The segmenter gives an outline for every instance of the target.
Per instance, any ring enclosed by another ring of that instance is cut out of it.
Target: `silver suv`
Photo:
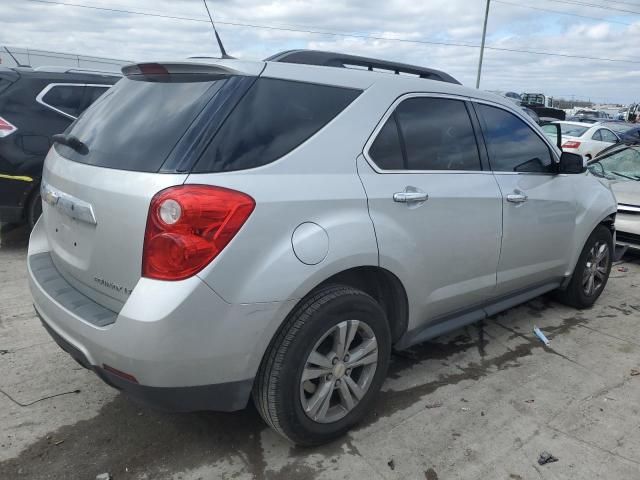
[[[511,100],[464,87],[444,72],[359,57],[309,51],[291,51],[260,62],[208,59],[130,65],[123,69],[124,77],[60,136],[46,158],[42,185],[43,215],[32,233],[27,257],[34,305],[49,333],[68,353],[111,385],[144,402],[173,411],[215,410],[230,411],[245,408],[250,396],[267,423],[295,444],[316,445],[344,433],[366,414],[385,378],[392,349],[404,349],[554,290],[567,302],[579,308],[590,307],[605,288],[611,266],[616,202],[611,190],[585,170],[581,157],[561,152]]]

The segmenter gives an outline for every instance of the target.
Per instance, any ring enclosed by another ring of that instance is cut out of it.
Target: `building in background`
[[[17,61],[23,66],[30,66],[34,68],[46,66],[65,67],[119,73],[122,65],[133,62],[131,60],[99,57],[85,55],[81,55],[50,51],[15,47],[0,45],[0,66],[11,67],[17,66]]]

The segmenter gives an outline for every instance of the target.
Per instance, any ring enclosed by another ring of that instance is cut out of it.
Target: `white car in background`
[[[620,142],[620,139],[616,133],[601,123],[589,124],[578,122],[562,121],[554,122],[561,126],[563,144],[561,148],[565,151],[582,155],[585,159],[590,160],[603,150],[613,144]],[[542,126],[543,131],[551,138],[555,138],[556,134],[556,128],[551,124]]]

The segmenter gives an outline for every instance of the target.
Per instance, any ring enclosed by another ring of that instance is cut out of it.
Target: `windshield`
[[[561,129],[563,137],[566,136],[576,137],[580,137],[591,127],[589,126],[576,125],[561,123]]]
[[[626,148],[622,150],[589,165],[589,170],[595,175],[612,180],[629,181],[640,181],[640,151],[636,148]]]

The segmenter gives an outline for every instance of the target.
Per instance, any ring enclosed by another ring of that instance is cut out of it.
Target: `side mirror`
[[[559,164],[558,173],[571,174],[577,174],[584,173],[587,169],[585,161],[581,155],[576,154],[567,152],[563,152],[561,155]]]

